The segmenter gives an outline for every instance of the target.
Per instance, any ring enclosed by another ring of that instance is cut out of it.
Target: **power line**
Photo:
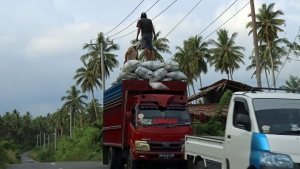
[[[279,71],[276,77],[275,81],[276,81],[281,71],[285,65],[288,59],[298,61],[300,61],[300,60],[292,59],[288,57],[286,57],[286,59],[283,65]],[[300,26],[297,34],[294,40],[293,44],[294,44],[296,40],[300,33]],[[290,49],[288,56],[289,56],[291,51]],[[273,83],[272,85],[274,85]]]
[[[213,34],[214,33],[220,28],[224,25],[229,21],[242,10],[248,5],[251,3],[249,2],[245,5],[238,11],[226,21],[224,23],[211,33],[202,40],[203,41]],[[235,2],[231,5],[231,6],[224,11],[221,15],[227,11]],[[169,60],[174,56],[170,57],[167,61]],[[217,18],[218,19],[220,16]],[[199,34],[200,35],[202,32]],[[214,20],[213,22],[215,22]]]
[[[224,11],[212,22],[204,29],[199,33],[199,36],[209,27],[217,20],[226,12],[239,0],[234,1],[225,11]]]
[[[237,12],[226,21],[220,26],[210,34],[203,39],[203,41],[213,34],[214,33],[229,21],[235,16],[248,5],[251,3],[249,2],[245,5]]]
[[[165,11],[177,1],[178,0],[174,0],[172,3],[161,12],[152,19],[153,20],[156,18]],[[135,32],[136,30],[137,32],[137,29],[127,34],[117,38],[113,39],[114,40],[122,38],[131,34]],[[134,22],[134,23],[139,20],[139,18]],[[133,23],[130,25],[131,26]]]
[[[106,35],[112,31],[114,30],[128,18],[137,8],[141,5],[144,0],[143,0],[137,5],[139,6],[136,6],[134,10],[122,21],[120,22],[122,23],[120,23],[115,27],[111,30],[105,34],[103,35]]]
[[[157,15],[151,20],[153,20],[166,10],[176,2],[178,0],[174,0],[170,5]]]
[[[110,38],[122,32],[132,25],[137,22],[140,18],[139,18],[133,22],[129,25],[120,31],[111,36],[109,36]],[[148,12],[153,6],[157,4],[159,0],[158,0],[145,12]],[[120,38],[115,38],[118,39]]]
[[[200,2],[202,2],[202,0],[200,0],[187,14],[174,28],[163,38],[166,38],[179,24],[193,11],[196,7],[197,7]]]

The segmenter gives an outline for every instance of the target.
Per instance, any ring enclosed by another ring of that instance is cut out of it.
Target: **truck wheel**
[[[199,161],[196,167],[196,169],[205,169],[205,166],[203,161]]]
[[[118,169],[124,169],[124,161],[122,155],[122,151],[121,148],[118,152]]]
[[[108,159],[109,169],[115,169],[117,167],[118,161],[118,157],[116,148],[112,147],[109,148]]]
[[[136,160],[134,160],[131,154],[131,150],[130,150],[128,155],[127,168],[128,169],[139,169],[139,162]]]
[[[189,168],[188,165],[188,161],[186,160],[184,161],[179,162],[178,169],[188,169]]]

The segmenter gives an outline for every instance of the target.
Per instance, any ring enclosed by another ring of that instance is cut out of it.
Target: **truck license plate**
[[[170,158],[174,158],[174,154],[159,154],[159,158],[164,158],[169,159]]]

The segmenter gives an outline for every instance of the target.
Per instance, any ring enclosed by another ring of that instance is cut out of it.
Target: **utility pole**
[[[70,138],[72,138],[72,106],[70,106]]]
[[[101,53],[101,67],[102,71],[101,69],[102,79],[102,105],[104,109],[104,98],[105,84],[105,77],[104,73],[105,75],[104,68],[104,61],[103,48],[103,44],[101,41],[100,45]],[[98,116],[96,113],[97,117],[97,121],[98,120]]]
[[[56,152],[56,147],[57,141],[56,143],[57,133],[57,128],[55,128],[55,132],[54,136],[55,134],[54,143],[54,148]]]
[[[39,138],[37,133],[37,145],[36,145],[38,149],[38,138]]]
[[[41,134],[41,130],[40,132],[40,147],[42,142],[41,140],[42,136]]]
[[[252,23],[253,33],[252,31],[253,36],[253,40],[255,52],[256,64],[256,73],[257,85],[258,87],[262,87],[261,80],[260,64],[260,60],[258,44],[257,34],[256,19],[255,11],[254,0],[250,0],[251,12],[252,19]]]
[[[43,150],[45,150],[45,132],[44,135],[44,139]]]
[[[48,135],[48,150],[49,148],[49,133]]]

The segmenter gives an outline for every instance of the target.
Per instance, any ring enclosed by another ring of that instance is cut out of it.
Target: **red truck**
[[[157,169],[161,166],[172,164],[181,169],[188,168],[188,164],[184,157],[184,139],[186,134],[192,134],[190,115],[187,106],[186,90],[187,86],[186,82],[176,81],[169,81],[161,82],[170,89],[158,90],[152,89],[147,80],[123,80],[105,91],[104,96],[103,119],[103,164],[108,165],[110,169],[122,169],[127,162],[127,169],[136,169],[141,167],[146,164],[155,164]]]

